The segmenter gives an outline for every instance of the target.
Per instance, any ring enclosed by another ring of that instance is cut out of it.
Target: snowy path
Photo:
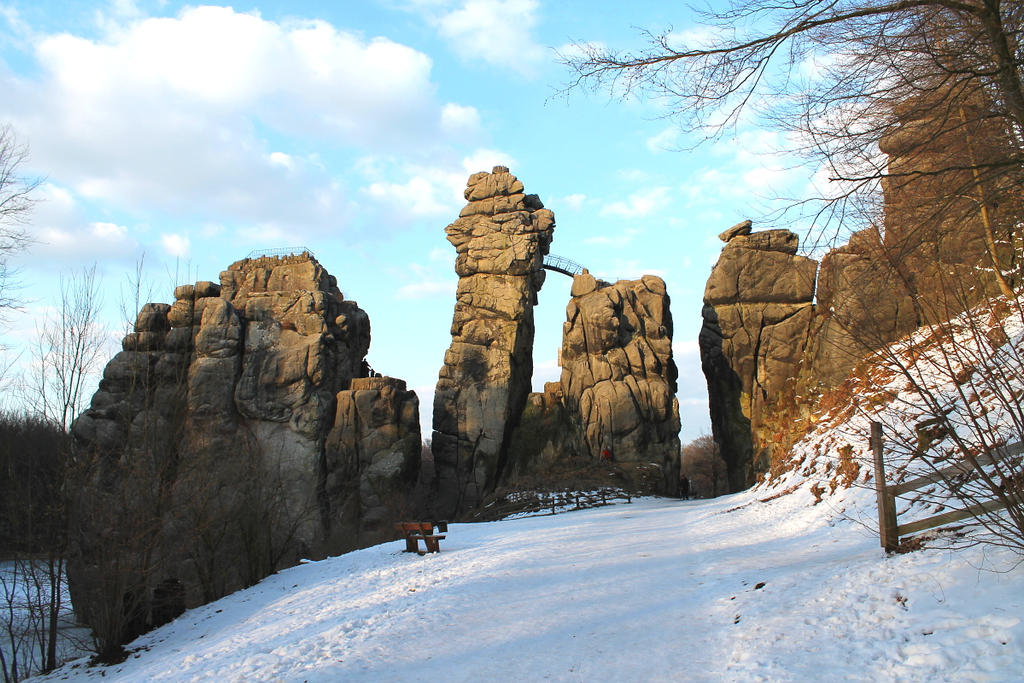
[[[789,680],[1021,680],[1024,670],[1024,566],[999,575],[970,566],[984,561],[982,550],[921,552],[886,558],[868,530],[846,519],[832,519],[827,505],[810,507],[803,491],[765,504],[752,492],[709,501],[692,502],[645,500],[587,511],[485,524],[452,525],[441,554],[421,557],[402,553],[399,541],[287,570],[250,589],[193,611],[134,643],[150,648],[106,672],[106,680],[468,681]],[[101,671],[80,666],[55,673],[52,678],[98,677]]]

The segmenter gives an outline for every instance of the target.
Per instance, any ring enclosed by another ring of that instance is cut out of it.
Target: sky
[[[140,261],[151,300],[171,302],[174,284],[219,278],[220,271],[255,250],[306,246],[371,317],[372,339],[368,361],[379,372],[406,380],[420,397],[424,438],[428,437],[433,391],[448,343],[455,290],[454,251],[443,229],[459,215],[466,178],[475,172],[505,164],[557,217],[551,253],[571,258],[605,279],[634,278],[649,272],[664,278],[671,296],[683,442],[711,431],[697,345],[704,285],[722,246],[716,234],[736,223],[766,214],[772,197],[809,181],[775,154],[779,135],[744,121],[730,134],[692,150],[660,101],[584,90],[562,91],[572,75],[557,57],[582,41],[629,49],[643,43],[637,27],[701,35],[684,5],[642,0],[629,3],[525,0],[362,0],[358,2],[260,1],[220,7],[161,1],[60,2],[0,1],[0,118],[31,151],[25,173],[43,178],[29,226],[35,244],[15,260],[24,305],[0,331],[5,363],[25,368],[39,321],[55,303],[61,278],[96,263],[102,281],[105,319],[111,328],[111,356],[124,329],[119,306]],[[555,379],[570,279],[550,272],[537,306],[534,387]]]

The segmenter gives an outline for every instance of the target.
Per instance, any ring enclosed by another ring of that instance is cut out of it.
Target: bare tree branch
[[[20,175],[20,169],[28,161],[28,147],[19,142],[9,125],[0,125],[0,317],[4,309],[15,307],[19,301],[10,294],[12,285],[8,259],[11,255],[26,248],[30,242],[30,237],[23,227],[35,201],[32,195],[41,182],[41,178],[31,179]]]

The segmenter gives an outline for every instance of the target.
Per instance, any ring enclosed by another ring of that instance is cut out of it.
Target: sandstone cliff
[[[888,175],[882,182],[885,214],[883,229],[870,228],[854,233],[847,244],[826,252],[820,264],[797,255],[797,236],[777,230],[752,233],[749,220],[721,233],[726,245],[706,285],[700,341],[702,364],[708,383],[713,434],[727,463],[732,490],[745,488],[770,469],[773,460],[806,425],[820,394],[840,384],[863,358],[924,324],[944,320],[1016,283],[1021,241],[1015,227],[1021,198],[1004,188],[1020,186],[1006,180],[1016,169],[980,176],[969,170],[972,165],[999,167],[1000,150],[1006,150],[1005,137],[993,119],[980,115],[974,95],[958,105],[962,121],[936,115],[927,95],[904,102],[894,113],[899,125],[882,138],[879,148],[889,156]]]
[[[533,307],[544,280],[543,261],[553,236],[554,216],[535,195],[525,195],[523,184],[504,167],[498,166],[491,172],[471,175],[464,196],[469,202],[445,232],[457,252],[456,271],[459,276],[456,304],[451,328],[452,342],[445,356],[434,397],[432,450],[438,479],[436,507],[443,516],[475,506],[486,492],[494,487],[504,471],[510,432],[518,421],[532,385]]]
[[[469,203],[445,232],[457,251],[456,271],[460,277],[452,326],[452,341],[440,373],[434,404],[432,449],[437,473],[434,509],[439,515],[454,516],[472,509],[499,486],[527,479],[535,480],[598,463],[605,448],[612,453],[619,475],[630,477],[629,469],[637,470],[646,490],[674,493],[679,481],[679,419],[676,386],[677,371],[671,355],[672,320],[664,281],[654,276],[608,284],[586,273],[575,277],[563,332],[560,382],[547,384],[543,393],[530,393],[534,334],[533,309],[544,278],[544,259],[552,239],[554,218],[536,196],[523,194],[523,184],[504,167],[470,176],[465,196]]]
[[[660,467],[663,478],[663,492],[675,494],[679,476],[679,418],[676,381],[677,371],[672,355],[672,320],[665,283],[660,277],[648,275],[639,280],[604,283],[585,272],[574,278],[564,331],[560,359],[563,402],[571,418],[578,426],[583,454],[598,459],[606,448],[617,463],[653,463]]]
[[[90,623],[115,618],[119,604],[137,620],[151,621],[154,589],[175,590],[189,606],[213,599],[302,559],[354,547],[383,521],[415,480],[420,454],[418,400],[399,380],[369,377],[364,358],[370,342],[369,319],[356,303],[345,299],[332,276],[307,252],[299,256],[249,258],[231,265],[220,277],[220,285],[205,281],[176,288],[174,304],[145,304],[121,351],[108,364],[92,403],[73,425],[76,468],[71,479],[73,532],[69,571],[77,610]]]
[[[705,289],[702,328],[699,338],[703,371],[708,381],[712,430],[727,465],[731,489],[739,490],[753,484],[756,471],[766,469],[760,435],[761,418],[766,407],[794,389],[796,372],[805,348],[813,314],[812,303],[817,263],[796,254],[799,238],[789,231],[779,230],[751,233],[751,223],[747,221],[725,232],[720,237],[727,243]]]

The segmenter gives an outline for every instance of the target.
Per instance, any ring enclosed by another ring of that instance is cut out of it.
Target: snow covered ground
[[[590,510],[491,523],[451,525],[442,553],[423,557],[402,553],[397,541],[285,570],[254,587],[193,610],[132,643],[130,659],[114,667],[88,667],[82,660],[53,673],[48,679],[255,681],[706,680],[822,680],[1018,681],[1024,674],[1024,570],[1007,550],[976,547],[958,551],[930,550],[886,557],[875,534],[858,520],[869,491],[857,488],[838,492],[816,507],[805,489],[762,503],[763,489],[703,502],[647,499]]]
[[[891,348],[896,370],[877,365],[866,375],[852,378],[794,448],[780,475],[746,492],[709,501],[641,499],[602,508],[476,524],[452,524],[438,556],[402,554],[403,542],[396,541],[283,571],[253,587],[194,610],[135,641],[124,664],[91,668],[81,659],[49,675],[48,680],[181,681],[658,681],[1024,681],[1024,558],[1003,547],[967,545],[942,534],[923,550],[888,557],[879,546],[867,435],[872,419],[884,423],[892,478],[899,479],[929,471],[919,454],[922,420],[946,414],[951,429],[928,440],[931,455],[955,460],[952,435],[979,452],[1021,438],[1024,421],[1024,310],[1016,308],[1003,325],[1005,343],[998,347],[965,316],[945,330],[922,330]],[[938,489],[900,503],[901,522],[959,505]],[[908,378],[928,388],[917,393]]]

